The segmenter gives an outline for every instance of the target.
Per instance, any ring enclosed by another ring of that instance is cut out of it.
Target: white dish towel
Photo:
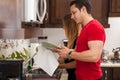
[[[34,62],[38,67],[42,69],[51,76],[53,75],[59,64],[58,59],[59,55],[56,53],[52,51],[45,48],[40,44],[38,47],[38,51],[36,56],[34,58],[35,62]]]

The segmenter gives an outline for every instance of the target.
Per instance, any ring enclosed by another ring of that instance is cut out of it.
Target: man
[[[88,1],[89,0],[74,0],[76,1],[72,1],[70,4],[71,18],[77,22],[75,23],[79,23],[82,24],[82,29],[81,33],[78,38],[76,42],[76,47],[74,52],[73,50],[66,48],[68,47],[61,46],[61,49],[55,49],[59,54],[60,56],[65,58],[68,57],[76,60],[76,73],[75,71],[76,76],[76,80],[102,80],[102,71],[100,67],[101,59],[101,55],[104,43],[106,38],[105,39],[105,34],[104,27],[96,20],[92,17],[91,12],[91,7]]]

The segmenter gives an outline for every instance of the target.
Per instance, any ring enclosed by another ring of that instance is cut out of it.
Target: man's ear
[[[86,7],[84,5],[81,9],[82,12],[87,12]]]

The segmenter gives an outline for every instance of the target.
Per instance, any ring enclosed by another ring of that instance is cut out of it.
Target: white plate
[[[46,48],[52,50],[50,49],[56,48],[60,49],[61,48],[51,43],[47,42],[42,42],[42,46]]]

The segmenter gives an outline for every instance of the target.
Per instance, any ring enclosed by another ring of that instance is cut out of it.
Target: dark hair
[[[80,9],[84,6],[86,7],[88,13],[91,14],[91,6],[88,0],[73,0],[72,2],[71,0],[70,6],[74,5],[74,3],[76,7]]]

